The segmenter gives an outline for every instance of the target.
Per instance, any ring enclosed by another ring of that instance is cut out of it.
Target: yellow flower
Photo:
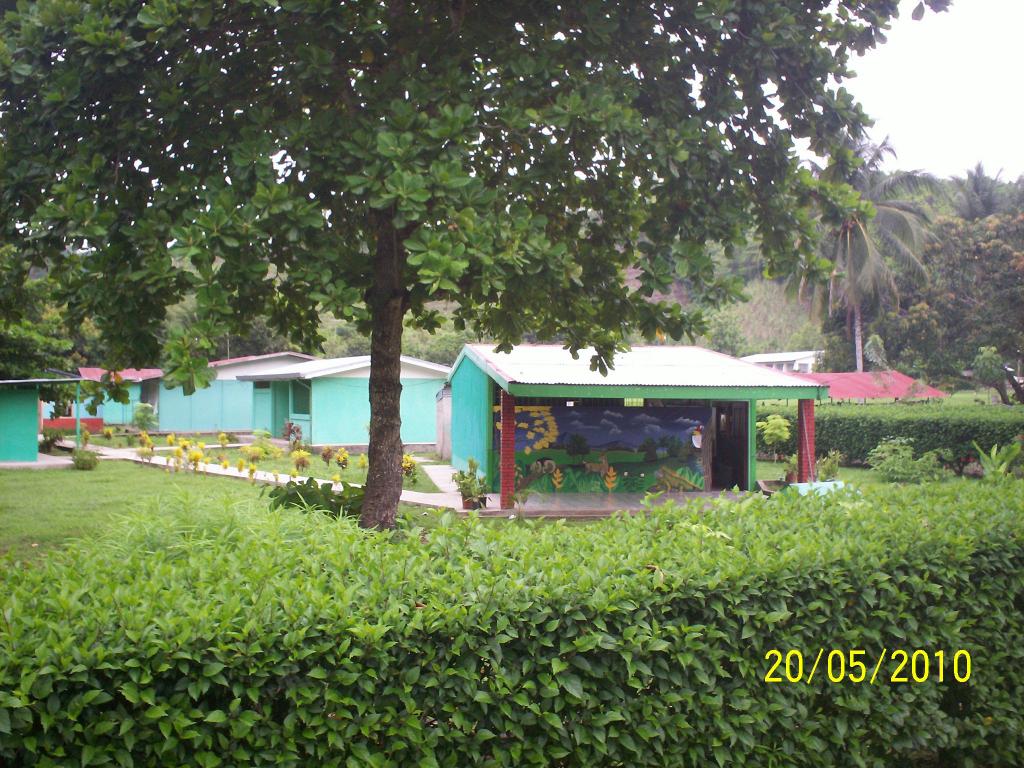
[[[331,476],[331,481],[336,484],[341,482],[341,478],[339,474],[336,473]]]

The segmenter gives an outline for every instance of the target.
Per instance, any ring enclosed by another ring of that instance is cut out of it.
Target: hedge
[[[985,451],[995,444],[1005,445],[1024,433],[1024,407],[1010,407],[985,405],[897,404],[873,405],[844,404],[817,406],[815,415],[816,453],[821,457],[834,449],[839,450],[850,463],[865,463],[869,452],[887,437],[908,437],[913,439],[915,452],[919,454],[933,450],[942,451],[950,460],[977,455],[971,444],[975,439]],[[791,440],[781,448],[780,453],[791,454],[796,453],[796,406],[761,406],[757,411],[758,421],[775,412],[784,416],[791,422]],[[758,452],[771,453],[763,443],[758,433]]]
[[[0,640],[0,765],[564,766],[777,766],[1018,765],[1024,741],[1024,482],[983,483],[958,480],[932,486],[882,489],[867,496],[709,501],[586,525],[487,524],[443,518],[438,528],[364,532],[348,521],[278,511],[258,518],[222,511],[138,524],[101,543],[85,544],[33,566],[5,563]],[[870,665],[884,647],[946,652],[945,682],[915,684],[827,682],[821,669],[812,684],[766,684],[767,651],[799,649],[811,659],[817,649],[866,649]],[[974,657],[969,683],[954,682],[950,657],[961,648]]]

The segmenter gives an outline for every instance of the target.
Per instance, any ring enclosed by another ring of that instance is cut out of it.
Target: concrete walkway
[[[525,504],[514,510],[501,510],[500,495],[491,493],[485,508],[478,511],[479,517],[588,520],[605,518],[616,512],[622,511],[633,514],[645,509],[646,494],[634,493],[616,493],[531,494]],[[461,495],[452,481],[453,467],[446,464],[426,464],[424,459],[417,457],[421,469],[438,488],[439,492],[402,490],[401,501],[408,504],[433,509],[452,509],[462,513]],[[102,446],[91,446],[104,460],[124,460],[168,471],[191,472],[195,470],[175,470],[173,459],[156,454],[148,461],[138,457],[136,448],[113,448]],[[702,498],[706,500],[723,495],[737,497],[735,493],[717,491],[669,494],[663,494],[655,503],[673,500],[682,504]],[[203,464],[200,473],[250,482],[248,471],[239,472],[234,465],[224,468],[218,464]],[[276,473],[265,470],[256,470],[251,481],[267,485],[286,485],[291,478],[288,473]],[[296,482],[305,482],[309,477],[300,475],[295,478]],[[70,466],[70,458],[56,460],[67,462],[63,466]],[[330,482],[322,478],[314,478],[319,483]]]
[[[0,462],[0,469],[31,469],[36,470],[68,468],[72,466],[72,461],[70,455],[66,456],[55,456],[47,454],[39,453],[36,461],[12,461]]]

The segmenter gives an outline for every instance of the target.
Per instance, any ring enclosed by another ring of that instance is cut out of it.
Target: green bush
[[[58,429],[47,427],[42,430],[42,437],[39,444],[39,451],[43,453],[50,453],[55,449],[56,445],[64,439],[65,435],[63,431]]]
[[[72,453],[72,461],[75,469],[89,471],[95,469],[98,464],[99,458],[98,453],[84,449],[75,449]]]
[[[224,510],[142,519],[106,540],[55,554],[28,568],[5,567],[0,603],[0,765],[557,766],[729,766],[737,768],[858,766],[1012,766],[1024,751],[1024,481],[988,484],[963,481],[810,497],[709,501],[586,525],[487,524],[444,517],[436,528],[370,533],[349,520],[275,511],[261,517]],[[876,683],[828,683],[824,665],[811,684],[765,683],[769,651],[797,649],[807,656],[806,676],[818,649],[866,650],[869,671],[883,649],[923,649],[932,654],[932,679],[922,684],[890,683],[887,663]],[[974,657],[969,684],[954,682],[950,659],[961,648]],[[935,651],[946,653],[943,683],[936,682]]]
[[[930,451],[918,457],[914,457],[913,441],[909,438],[892,438],[883,441],[868,454],[868,463],[886,482],[909,483],[919,483],[941,479],[946,472],[939,461],[936,451]]]
[[[816,449],[819,456],[838,449],[851,463],[864,464],[871,450],[888,437],[903,437],[912,439],[917,452],[939,451],[945,463],[959,465],[966,463],[961,460],[977,453],[971,445],[975,439],[986,452],[994,445],[1013,442],[1017,435],[1024,433],[1024,407],[930,404],[890,404],[872,405],[845,404],[817,406],[815,415]],[[767,447],[758,434],[758,451],[769,452],[796,453],[796,407],[774,406],[758,408],[759,418],[777,414],[787,417],[793,427],[793,436],[778,449]]]
[[[341,490],[335,492],[333,483],[319,481],[309,476],[303,483],[289,480],[285,485],[271,488],[267,493],[269,497],[271,509],[285,508],[289,507],[308,512],[319,512],[333,518],[348,516],[358,519],[361,514],[365,492],[363,486],[340,482]]]
[[[149,432],[157,428],[158,424],[158,420],[154,408],[150,403],[136,403],[132,418],[132,424],[137,430]]]

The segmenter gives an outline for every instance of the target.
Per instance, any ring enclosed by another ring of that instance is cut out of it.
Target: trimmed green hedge
[[[815,408],[816,454],[822,456],[834,449],[840,451],[849,462],[865,463],[869,452],[887,437],[912,437],[916,455],[936,449],[947,454],[950,460],[977,455],[970,442],[975,439],[985,451],[995,444],[1008,444],[1024,431],[1024,407],[1010,407],[983,405],[903,404],[867,405],[845,404],[841,405],[820,405]],[[791,422],[792,438],[779,452],[789,454],[796,453],[796,406],[765,406],[757,409],[758,420],[775,413],[785,416]],[[758,434],[758,451],[770,453]]]
[[[1018,765],[1024,743],[1024,482],[983,483],[960,480],[932,486],[882,489],[867,496],[702,502],[589,525],[488,524],[444,519],[438,528],[383,534],[359,530],[352,522],[278,511],[256,519],[219,511],[201,518],[184,511],[176,524],[150,521],[28,568],[5,563],[0,640],[0,765],[563,766],[805,766]],[[766,684],[768,650],[800,649],[811,661],[818,648],[867,651],[869,666],[884,647],[946,652],[945,682],[830,684],[821,668],[813,684]],[[966,685],[952,681],[951,656],[959,648],[972,653],[972,676]]]

